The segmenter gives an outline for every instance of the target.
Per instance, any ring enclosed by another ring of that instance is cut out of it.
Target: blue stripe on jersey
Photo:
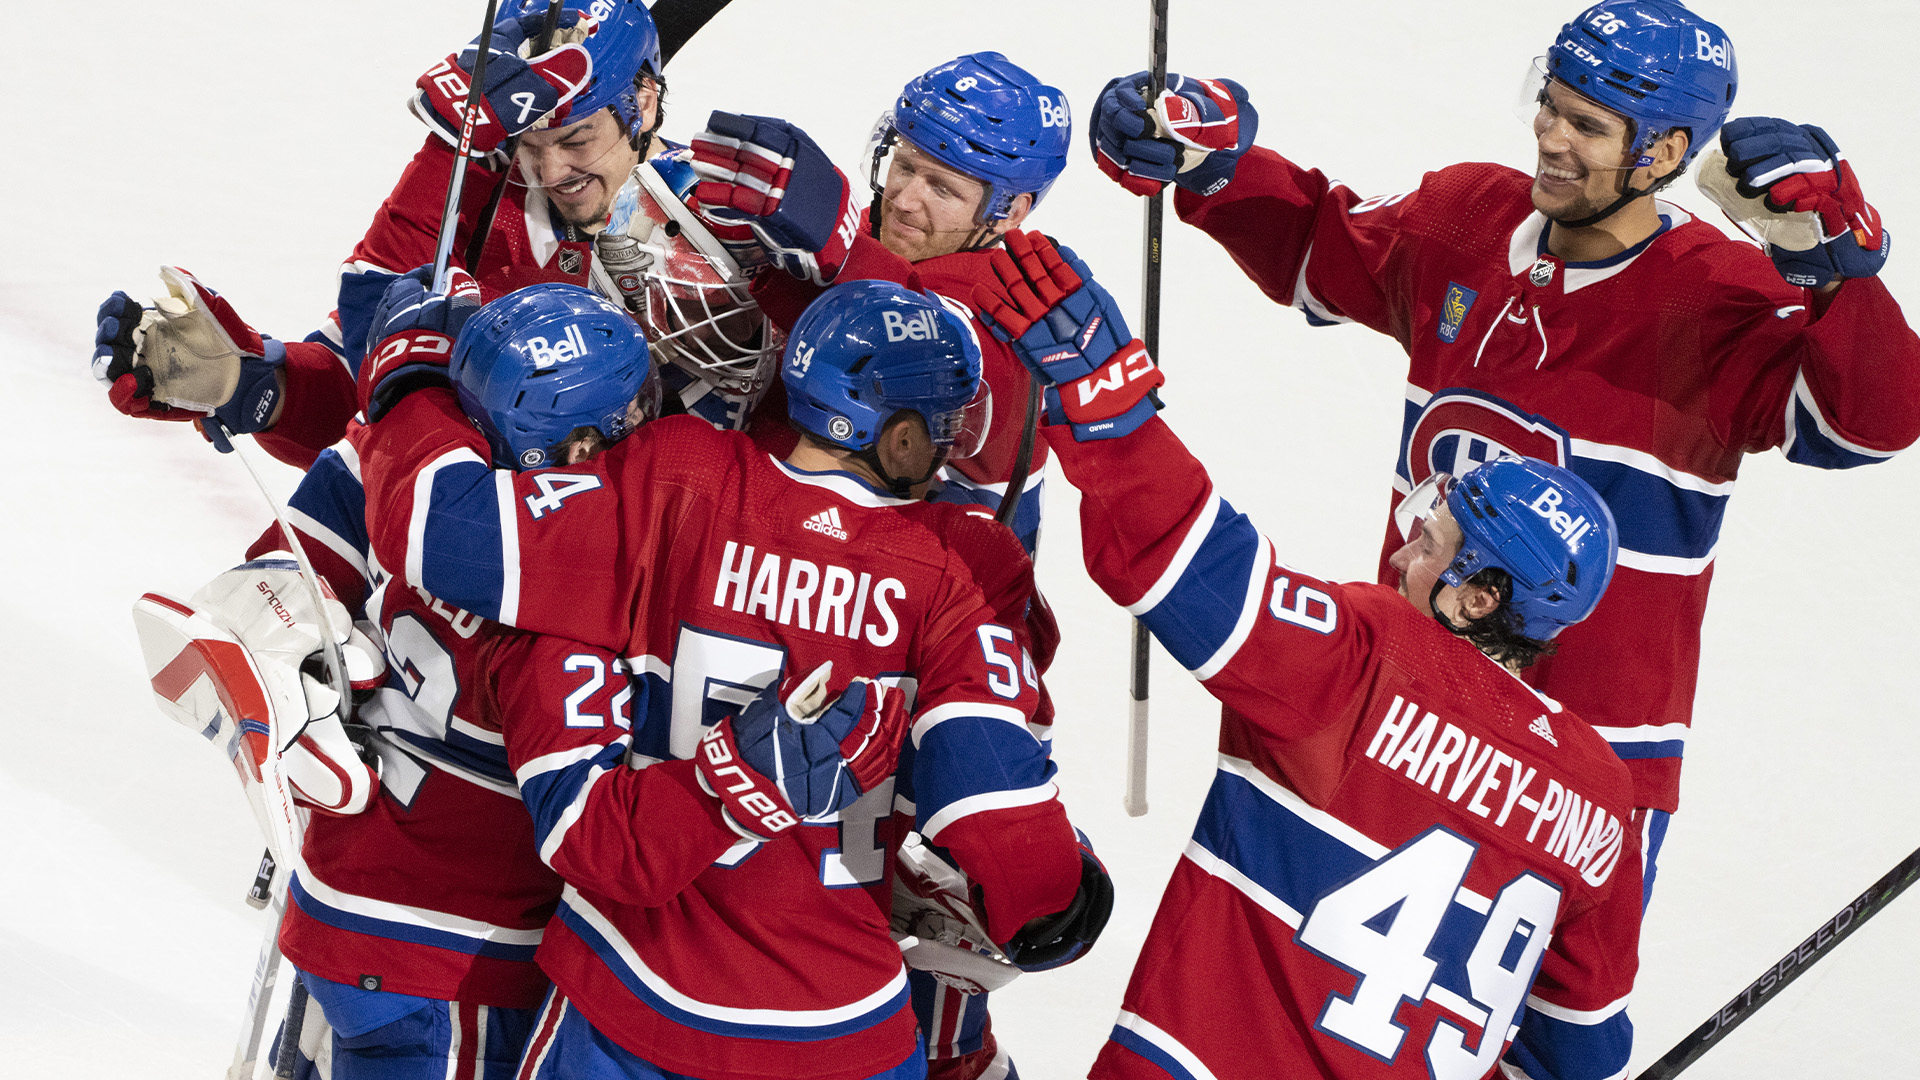
[[[534,821],[537,847],[542,853],[546,851],[550,833],[580,800],[582,789],[597,772],[606,772],[623,766],[627,751],[627,739],[623,737],[602,747],[591,757],[574,760],[565,766],[522,778],[520,784],[521,797]]]
[[[1704,558],[1713,552],[1729,497],[1681,488],[1662,477],[1616,462],[1575,456],[1570,465],[1573,471],[1591,484],[1607,502],[1618,526],[1620,547],[1645,554],[1690,559]]]
[[[1021,791],[1036,788],[1051,780],[1057,769],[1028,730],[1004,720],[961,715],[941,722],[927,731],[913,760],[914,782],[910,787],[920,822],[924,824],[945,808],[962,799],[995,791]]]
[[[865,1030],[891,1017],[909,1004],[909,987],[902,976],[898,991],[873,1008],[852,1018],[834,1023],[809,1026],[740,1023],[697,1014],[670,1002],[645,984],[613,947],[585,917],[563,897],[555,916],[592,949],[605,968],[619,980],[643,1005],[667,1019],[698,1031],[733,1038],[763,1039],[782,1042],[814,1042],[831,1039]],[[758,1009],[757,1012],[779,1012],[775,1009]]]
[[[1223,770],[1217,773],[1194,834],[1194,841],[1305,918],[1321,897],[1370,869],[1377,861],[1265,795],[1246,778]],[[1486,926],[1486,916],[1456,899],[1450,903],[1426,955],[1437,962],[1433,983],[1467,1002],[1472,1001],[1466,963]]]
[[[499,504],[493,470],[484,462],[462,460],[439,469],[432,475],[427,522],[416,553],[421,561],[421,586],[441,601],[491,620],[499,620],[504,590],[505,574]]]
[[[945,484],[931,501],[982,507],[991,513],[997,514],[1003,500],[999,493],[973,483],[952,469],[945,474]],[[1042,480],[1025,489],[1009,525],[1030,556],[1036,552],[1040,529],[1044,484]]]
[[[670,747],[672,731],[671,712],[673,697],[670,683],[655,672],[632,676],[635,690],[631,713],[634,725],[630,737],[634,753],[658,760],[667,760],[672,756]]]
[[[356,377],[367,346],[367,339],[375,309],[386,289],[398,276],[371,270],[358,270],[350,264],[342,271],[336,304],[345,362]]]
[[[1684,757],[1684,739],[1638,741],[1608,739],[1609,745],[1618,757],[1624,760],[1640,760]]]
[[[1884,462],[1888,457],[1862,454],[1840,445],[1827,436],[1820,428],[1817,416],[1807,406],[1805,401],[1796,396],[1792,410],[1793,439],[1784,453],[1788,459],[1796,463],[1826,469],[1844,469]]]
[[[1596,1024],[1588,1025],[1553,1019],[1528,1008],[1523,1013],[1520,1033],[1508,1049],[1505,1058],[1522,1068],[1527,1076],[1557,1080],[1605,1080],[1622,1075],[1617,1065],[1628,1059],[1632,1046],[1632,1024],[1623,1010]]]
[[[288,506],[301,512],[337,537],[342,547],[365,553],[370,547],[365,514],[365,494],[363,485],[337,451],[331,448],[321,452],[288,500]]]
[[[1164,599],[1139,617],[1182,666],[1192,671],[1212,659],[1233,633],[1248,599],[1253,563],[1259,553],[1260,537],[1250,520],[1221,499],[1216,516],[1198,550]]]
[[[1110,1034],[1110,1040],[1145,1059],[1166,1074],[1179,1080],[1197,1080],[1197,1078],[1169,1054],[1136,1032],[1116,1024]]]
[[[345,911],[321,902],[306,889],[297,871],[292,875],[290,891],[293,902],[305,913],[319,922],[340,930],[478,956],[528,963],[533,961],[537,945],[489,941],[478,937],[367,916]]]

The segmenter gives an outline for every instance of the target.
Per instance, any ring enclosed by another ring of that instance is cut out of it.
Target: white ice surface
[[[476,31],[482,5],[462,2],[266,4],[104,2],[37,8],[50,33],[20,25],[0,85],[9,160],[0,187],[0,389],[15,435],[0,526],[0,734],[0,1076],[201,1078],[225,1069],[264,917],[240,902],[261,843],[223,762],[151,705],[127,609],[148,588],[184,594],[238,558],[266,516],[243,471],[182,427],[121,419],[86,372],[94,308],[112,288],[149,296],[162,261],[197,271],[262,330],[298,339],[331,308],[334,272],[420,139],[401,103],[416,73]],[[1920,842],[1920,726],[1905,666],[1920,659],[1914,538],[1920,458],[1845,474],[1819,474],[1770,455],[1748,461],[1723,534],[1684,792],[1646,932],[1635,1069],[1652,1060]],[[1508,108],[1521,73],[1576,5],[1517,1],[1173,4],[1172,68],[1242,80],[1262,113],[1261,141],[1373,194],[1405,189],[1426,169],[1469,158],[1529,165],[1529,138]],[[1169,222],[1163,350],[1170,420],[1291,562],[1336,577],[1371,575],[1405,368],[1393,342],[1358,328],[1315,329],[1261,297],[1211,242]],[[997,999],[997,1026],[1030,1080],[1081,1076],[1109,1028],[1136,950],[1210,778],[1215,708],[1162,653],[1156,658],[1149,817],[1121,814],[1127,623],[1080,571],[1072,491],[1055,483],[1040,571],[1066,634],[1053,674],[1063,791],[1115,874],[1120,899],[1105,941],[1080,965],[1021,981]],[[978,0],[967,4],[738,0],[674,63],[669,133],[686,138],[713,107],[788,116],[817,134],[851,172],[869,123],[907,77],[960,52],[997,47],[1064,88],[1083,113],[1107,78],[1144,67],[1146,3],[1085,0]],[[1904,53],[1920,36],[1920,6],[1906,0],[1719,2],[1707,7],[1739,43],[1742,111],[1824,124],[1842,146],[1903,246],[1920,236],[1920,78]],[[1907,986],[1920,960],[1920,895],[1902,899],[1689,1071],[1695,1077],[1918,1075]],[[1080,151],[1034,222],[1078,249],[1118,296],[1135,295],[1141,212]],[[1885,276],[1896,296],[1920,305],[1920,258],[1898,245]],[[1712,212],[1684,180],[1678,201]],[[295,475],[272,465],[282,493]]]

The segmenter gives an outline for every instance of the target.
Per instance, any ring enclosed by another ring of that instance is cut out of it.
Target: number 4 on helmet
[[[366,808],[379,780],[334,712],[339,696],[328,684],[301,669],[321,647],[320,624],[304,584],[288,562],[259,560],[221,574],[186,602],[151,591],[134,602],[133,615],[155,699],[163,713],[220,748],[234,766],[257,820],[281,862],[293,853],[283,850],[293,832],[280,819],[278,787],[284,779],[290,797],[323,812],[350,815]],[[357,629],[349,632],[341,650],[354,688],[377,686],[384,675],[384,659],[372,640]],[[326,601],[333,626],[351,627],[345,607],[329,596]]]

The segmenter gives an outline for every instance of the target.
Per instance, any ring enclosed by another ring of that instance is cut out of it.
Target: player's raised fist
[[[285,346],[248,326],[222,297],[182,268],[162,267],[160,273],[169,293],[144,308],[122,292],[116,292],[98,309],[92,371],[108,388],[110,403],[126,415],[159,419],[202,420],[203,432],[223,450],[230,449],[226,433],[254,433],[268,429],[277,417],[283,391],[278,376],[285,359]]]
[[[784,120],[714,111],[707,129],[693,138],[693,166],[701,178],[693,195],[702,215],[717,224],[718,231],[747,226],[771,261],[795,276],[821,285],[831,283],[845,264],[859,227],[859,211],[846,178],[804,131]]]
[[[470,153],[478,158],[494,152],[505,139],[529,129],[551,114],[556,122],[565,119],[567,104],[591,82],[592,60],[584,45],[566,44],[528,59],[528,36],[539,33],[544,21],[544,5],[524,15],[502,17],[492,29],[479,107],[472,134]],[[449,55],[416,80],[419,92],[410,104],[414,113],[457,147],[478,52],[478,38],[462,52]],[[578,25],[579,12],[564,11],[556,24],[563,30]]]
[[[1135,194],[1154,194],[1170,181],[1201,195],[1213,194],[1231,180],[1240,157],[1253,143],[1259,121],[1243,87],[1230,79],[1202,80],[1169,73],[1166,87],[1150,108],[1147,98],[1149,73],[1143,72],[1109,81],[1096,104],[1090,133],[1097,164],[1108,176]]]
[[[481,302],[479,288],[467,271],[456,267],[449,270],[449,293],[444,295],[431,291],[432,267],[422,266],[394,279],[387,287],[371,318],[365,355],[358,373],[358,400],[370,423],[378,420],[405,395],[426,385],[448,385],[447,369],[458,333]]]
[[[976,285],[972,298],[981,318],[998,338],[1009,343],[1033,376],[1047,388],[1046,421],[1070,424],[1077,440],[1111,438],[1131,432],[1155,412],[1158,404],[1148,396],[1165,380],[1140,341],[1131,336],[1118,305],[1070,249],[1058,248],[1043,234],[1013,230],[1006,233],[1005,247],[992,255],[993,283]]]
[[[1760,236],[1783,277],[1792,284],[1816,288],[1844,278],[1874,276],[1884,266],[1891,240],[1875,209],[1864,198],[1852,168],[1829,135],[1816,125],[1796,125],[1782,119],[1749,117],[1730,120],[1719,133],[1724,164],[1710,159],[1701,175],[1701,186],[1745,229]],[[1726,198],[1723,192],[1730,178],[1737,200]]]

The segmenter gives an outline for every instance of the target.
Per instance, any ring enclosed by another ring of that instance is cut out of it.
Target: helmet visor
[[[993,413],[993,400],[990,386],[982,379],[974,397],[961,411],[960,426],[952,441],[950,455],[952,459],[970,458],[979,453],[984,446],[991,425]]]
[[[1451,473],[1435,472],[1420,482],[1397,504],[1393,515],[1396,526],[1405,543],[1410,543],[1419,538],[1427,522],[1432,519],[1451,491],[1455,482]]]
[[[1642,159],[1645,147],[1640,144],[1638,123],[1588,98],[1549,75],[1546,56],[1534,57],[1521,81],[1513,105],[1514,116],[1529,125],[1537,142],[1553,135],[1555,148],[1563,142],[1587,170],[1628,172],[1651,161]]]

